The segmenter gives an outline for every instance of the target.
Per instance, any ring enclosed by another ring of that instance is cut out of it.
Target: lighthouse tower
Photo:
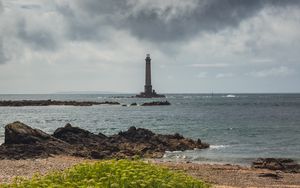
[[[145,60],[146,62],[145,76],[145,80],[144,93],[147,95],[152,95],[150,94],[154,91],[152,91],[151,78],[151,61],[150,54],[147,54],[147,56]]]
[[[145,98],[161,98],[166,96],[158,94],[154,91],[156,90],[152,90],[151,77],[151,61],[150,54],[147,54],[145,61],[146,61],[145,72],[145,81],[144,92],[142,92],[138,95],[136,95],[136,97]]]

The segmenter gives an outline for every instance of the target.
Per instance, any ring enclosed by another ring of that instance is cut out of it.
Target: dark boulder
[[[5,143],[0,146],[0,159],[18,159],[35,158],[48,157],[52,155],[67,154],[65,155],[72,154],[75,150],[75,148],[63,141],[53,137],[50,135],[42,131],[37,129],[33,129],[30,127],[20,122],[15,122],[5,126]]]
[[[79,144],[86,145],[87,143],[90,144],[96,142],[101,142],[105,139],[107,139],[107,137],[103,134],[100,133],[97,135],[83,129],[76,127],[74,127],[69,123],[64,126],[65,127],[59,128],[54,132],[53,137],[64,141],[70,144]]]
[[[300,165],[295,162],[294,160],[285,158],[258,158],[256,161],[252,162],[252,167],[254,168],[258,168],[274,170],[278,170],[286,172],[300,172]]]
[[[17,121],[17,122],[12,123],[5,126],[5,144],[30,144],[38,142],[41,142],[49,140],[53,140],[54,138],[42,131],[37,129],[33,129],[30,127],[22,123]]]
[[[146,129],[140,128],[137,129],[137,128],[133,126],[129,128],[128,131],[123,132],[119,132],[119,134],[118,135],[131,141],[136,141],[145,142],[149,141],[149,138],[150,140],[153,135],[154,137],[154,133]]]
[[[102,104],[115,105],[120,105],[120,103],[115,101],[106,101],[101,103]]]
[[[108,137],[101,133],[95,134],[88,131],[80,128],[78,127],[74,127],[70,124],[68,124],[64,126],[66,127],[59,128],[55,131],[53,135],[54,137],[70,144],[78,149],[77,155],[86,156],[90,158],[94,158],[98,159],[103,158],[110,156],[111,153],[118,152],[119,148],[113,143],[109,141]]]
[[[70,145],[66,143],[53,141],[48,141],[43,143],[39,142],[30,144],[10,144],[8,145],[4,144],[0,146],[0,159],[14,159],[18,160],[18,159],[39,158],[44,158],[49,157],[55,155],[72,155],[76,150],[75,148]]]
[[[177,133],[173,135],[166,135],[156,134],[146,129],[141,128],[137,128],[133,126],[127,130],[129,131],[121,132],[117,135],[112,136],[109,138],[119,143],[120,150],[129,150],[134,151],[134,153],[141,156],[152,157],[162,157],[165,151],[176,151],[191,150],[196,148],[201,149],[208,148],[209,146],[208,144],[200,142],[185,138],[181,135]]]

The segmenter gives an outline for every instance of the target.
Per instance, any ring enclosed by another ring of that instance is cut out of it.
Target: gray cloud
[[[65,33],[65,37],[74,40],[86,40],[93,41],[107,38],[110,33],[110,27],[119,25],[119,20],[115,20],[121,18],[119,13],[123,10],[130,10],[126,5],[128,1],[118,0],[111,1],[109,0],[102,0],[98,1],[92,0],[83,1],[77,0],[79,1],[73,1],[69,4],[67,3],[57,4],[56,8],[63,16],[65,20],[67,27],[67,32]]]
[[[5,55],[3,46],[3,42],[1,36],[0,37],[0,64],[4,64],[8,59]]]
[[[281,67],[274,67],[270,69],[263,70],[250,72],[251,73],[247,73],[247,75],[260,78],[274,76],[281,76],[279,77],[288,76],[294,74],[295,72],[294,70],[288,67],[284,66],[279,66]]]
[[[26,20],[22,19],[18,22],[17,27],[18,35],[20,39],[21,39],[32,47],[33,49],[38,50],[55,50],[57,47],[57,42],[53,36],[51,32],[47,31],[46,29],[40,28],[28,31],[27,25],[26,24]]]
[[[1,64],[5,63],[6,59],[4,55],[3,48],[3,43],[2,36],[1,35],[2,35],[0,31],[0,65]],[[3,11],[3,8],[2,1],[0,0],[0,15]],[[0,27],[1,29],[1,25]]]
[[[280,1],[282,0],[253,0],[249,1],[239,0],[212,0],[206,1],[192,0],[187,3],[183,3],[177,0],[172,0],[161,3],[157,1],[117,0],[94,0],[80,1],[71,1],[76,6],[58,6],[60,11],[66,17],[69,29],[69,35],[76,39],[92,39],[99,38],[99,34],[105,27],[110,26],[120,29],[128,30],[132,35],[142,39],[158,42],[161,41],[163,42],[176,41],[190,38],[202,32],[217,32],[224,29],[238,26],[241,21],[251,17],[260,11],[265,7],[283,8],[290,5],[299,5],[300,1],[292,0]],[[105,33],[100,36],[105,37]]]
[[[149,52],[153,58],[153,82],[157,90],[161,92],[210,92],[212,87],[221,92],[255,92],[280,91],[300,91],[296,86],[300,79],[299,74],[300,69],[298,52],[300,36],[299,32],[300,24],[299,1],[287,0],[185,0],[87,0],[39,1],[35,0],[21,1],[0,0],[0,58],[0,78],[8,81],[0,83],[0,92],[51,92],[59,90],[105,90],[113,91],[138,92],[143,88],[143,65],[144,54]],[[275,86],[264,87],[271,84],[275,81],[280,83]],[[2,66],[6,62],[11,62],[7,65]]]
[[[3,10],[3,5],[1,0],[0,1],[0,15],[2,13],[4,9]]]
[[[147,9],[140,11],[138,14],[130,16],[124,26],[129,28],[133,34],[138,36],[141,38],[147,38],[151,40],[175,40],[185,38],[196,34],[203,31],[218,31],[227,27],[233,27],[239,24],[240,21],[253,15],[260,8],[259,4],[254,3],[251,1],[246,1],[242,4],[234,1],[229,2],[224,0],[222,1],[211,1],[208,3],[197,2],[194,9],[190,12],[186,12],[185,14],[171,18],[170,20],[164,21],[163,17],[168,15],[172,8],[168,7],[161,13],[154,9],[147,10]]]

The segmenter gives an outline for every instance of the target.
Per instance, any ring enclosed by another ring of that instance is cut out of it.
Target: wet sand
[[[285,173],[283,172],[259,169],[254,169],[247,167],[234,165],[212,164],[204,164],[167,162],[160,162],[160,160],[149,160],[150,162],[167,167],[171,169],[185,172],[195,177],[210,183],[215,187],[221,188],[222,187],[261,187],[300,188],[300,173]],[[32,176],[36,173],[44,174],[52,171],[65,169],[82,162],[92,162],[96,160],[87,160],[83,158],[64,156],[49,157],[51,158],[29,160],[31,159],[23,160],[0,160],[0,183],[7,183],[17,176],[27,177],[28,178]],[[271,174],[280,176],[276,178],[272,177],[268,177]],[[267,177],[260,177],[262,175],[266,175]]]

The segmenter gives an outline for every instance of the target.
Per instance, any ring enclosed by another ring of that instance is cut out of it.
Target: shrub
[[[207,184],[180,172],[174,172],[166,168],[147,163],[137,160],[132,161],[128,160],[107,160],[93,163],[87,163],[79,164],[62,172],[53,172],[44,176],[36,175],[29,179],[16,178],[11,184],[6,184],[2,185],[4,188],[9,187],[21,188],[34,187],[49,187],[56,188],[65,187],[63,188],[72,187],[76,187],[81,188],[85,187],[114,188],[202,188],[211,187]]]

